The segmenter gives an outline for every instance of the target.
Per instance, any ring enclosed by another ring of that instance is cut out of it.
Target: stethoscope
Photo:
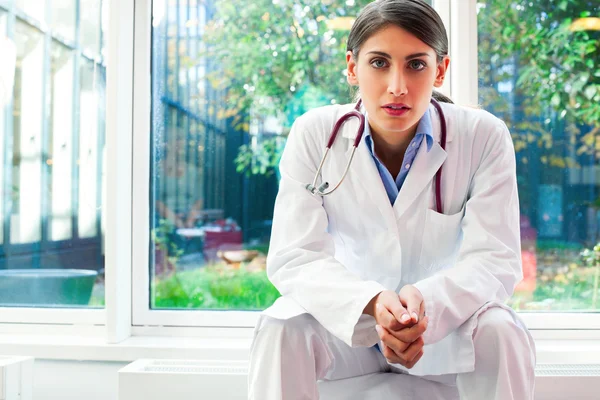
[[[311,194],[316,195],[325,196],[334,192],[341,184],[345,178],[348,172],[356,150],[361,141],[364,130],[365,122],[365,117],[359,110],[363,100],[359,100],[354,109],[343,115],[335,124],[328,141],[325,152],[322,158],[312,184],[307,184],[305,187]],[[339,182],[334,188],[327,192],[324,191],[329,188],[329,183],[325,181],[317,189],[316,184],[327,156],[337,136],[339,130],[345,121],[353,117],[357,117],[360,123],[353,145],[353,148],[348,161],[344,172]],[[446,135],[447,131],[445,117],[439,103],[432,98],[431,102],[437,110],[439,114],[441,129],[441,137],[440,144],[443,150],[445,150],[446,140]],[[435,186],[436,204],[437,212],[441,214],[442,212],[441,185],[442,167],[441,165],[435,175]]]

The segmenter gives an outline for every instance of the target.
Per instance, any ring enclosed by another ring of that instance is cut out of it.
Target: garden
[[[228,263],[224,260],[210,263],[200,268],[182,271],[175,269],[168,273],[156,276],[152,284],[152,307],[157,308],[215,309],[261,310],[271,305],[280,295],[267,278],[265,269],[266,263],[266,250],[263,246],[250,261]],[[598,309],[598,283],[600,263],[600,245],[590,249],[583,249],[579,244],[547,241],[539,241],[536,250],[536,268],[535,283],[531,285],[520,285],[507,303],[517,311],[589,311]],[[245,251],[257,251],[250,247]],[[531,261],[524,258],[524,264]]]

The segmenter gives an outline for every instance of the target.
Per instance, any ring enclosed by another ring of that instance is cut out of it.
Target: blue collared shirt
[[[412,166],[414,160],[424,138],[426,138],[428,152],[433,144],[432,126],[429,109],[427,110],[419,122],[415,135],[405,152],[401,170],[395,180],[387,169],[376,155],[367,116],[364,130],[363,138],[375,162],[391,204],[393,205],[406,178]]]

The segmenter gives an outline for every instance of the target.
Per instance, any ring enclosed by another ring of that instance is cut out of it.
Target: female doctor
[[[342,379],[379,372],[395,372],[418,376],[437,384],[454,385],[462,400],[533,400],[535,356],[533,339],[515,312],[503,304],[523,277],[520,259],[519,215],[514,149],[506,124],[485,111],[432,100],[432,96],[449,102],[433,90],[442,85],[449,64],[447,35],[438,14],[422,0],[378,0],[363,8],[349,34],[346,59],[349,84],[358,86],[364,125],[355,117],[345,120],[319,172],[325,146],[337,121],[357,104],[328,106],[309,111],[295,121],[280,163],[281,181],[274,212],[272,237],[267,262],[267,275],[283,296],[259,318],[251,353],[249,380],[250,399],[319,399],[317,381]],[[310,185],[317,173],[317,188],[327,181],[331,190],[340,180],[352,155],[350,169],[339,187],[327,196]],[[354,154],[352,149],[358,132],[363,134]]]

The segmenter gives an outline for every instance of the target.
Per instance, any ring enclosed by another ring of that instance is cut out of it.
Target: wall
[[[62,361],[36,359],[34,365],[34,383],[33,400],[118,400],[118,371],[129,363]]]

